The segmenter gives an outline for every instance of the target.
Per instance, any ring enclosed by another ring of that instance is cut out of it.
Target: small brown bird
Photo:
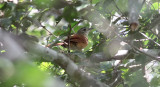
[[[64,42],[58,43],[56,44],[59,45],[60,45],[66,48],[68,48],[69,46],[68,46],[70,42],[70,45],[70,49],[75,50],[81,50],[87,46],[88,44],[88,38],[87,37],[90,30],[94,28],[84,28],[86,27],[79,29],[77,33],[70,36],[70,41],[68,38],[63,41]]]

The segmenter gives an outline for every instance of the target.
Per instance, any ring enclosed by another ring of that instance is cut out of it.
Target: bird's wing
[[[87,39],[86,37],[81,35],[74,34],[70,36],[70,42],[77,43],[85,43]],[[65,40],[63,41],[68,43],[69,40],[68,38]]]

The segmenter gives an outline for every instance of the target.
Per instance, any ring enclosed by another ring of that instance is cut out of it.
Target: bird
[[[93,29],[94,28],[88,28],[84,27],[80,29],[77,31],[78,32],[72,35],[68,38],[66,39],[62,42],[55,44],[58,46],[62,46],[66,48],[68,48],[72,50],[78,50],[78,51],[83,49],[84,48],[88,45],[88,38],[87,38],[89,31]]]

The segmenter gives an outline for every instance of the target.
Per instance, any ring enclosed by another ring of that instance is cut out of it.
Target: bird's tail
[[[55,43],[57,44],[54,43],[52,44],[45,45],[47,46],[45,47],[52,48],[54,46],[62,46],[66,44],[64,43]]]
[[[56,46],[60,46],[65,44],[64,43],[57,43]]]

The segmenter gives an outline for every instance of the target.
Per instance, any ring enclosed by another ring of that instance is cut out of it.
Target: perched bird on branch
[[[81,50],[87,46],[88,44],[88,38],[87,38],[89,31],[93,29],[94,28],[88,28],[84,27],[80,29],[79,28],[78,32],[70,36],[62,42],[60,43],[55,44],[58,46],[62,46],[66,48],[68,48],[72,50]]]

